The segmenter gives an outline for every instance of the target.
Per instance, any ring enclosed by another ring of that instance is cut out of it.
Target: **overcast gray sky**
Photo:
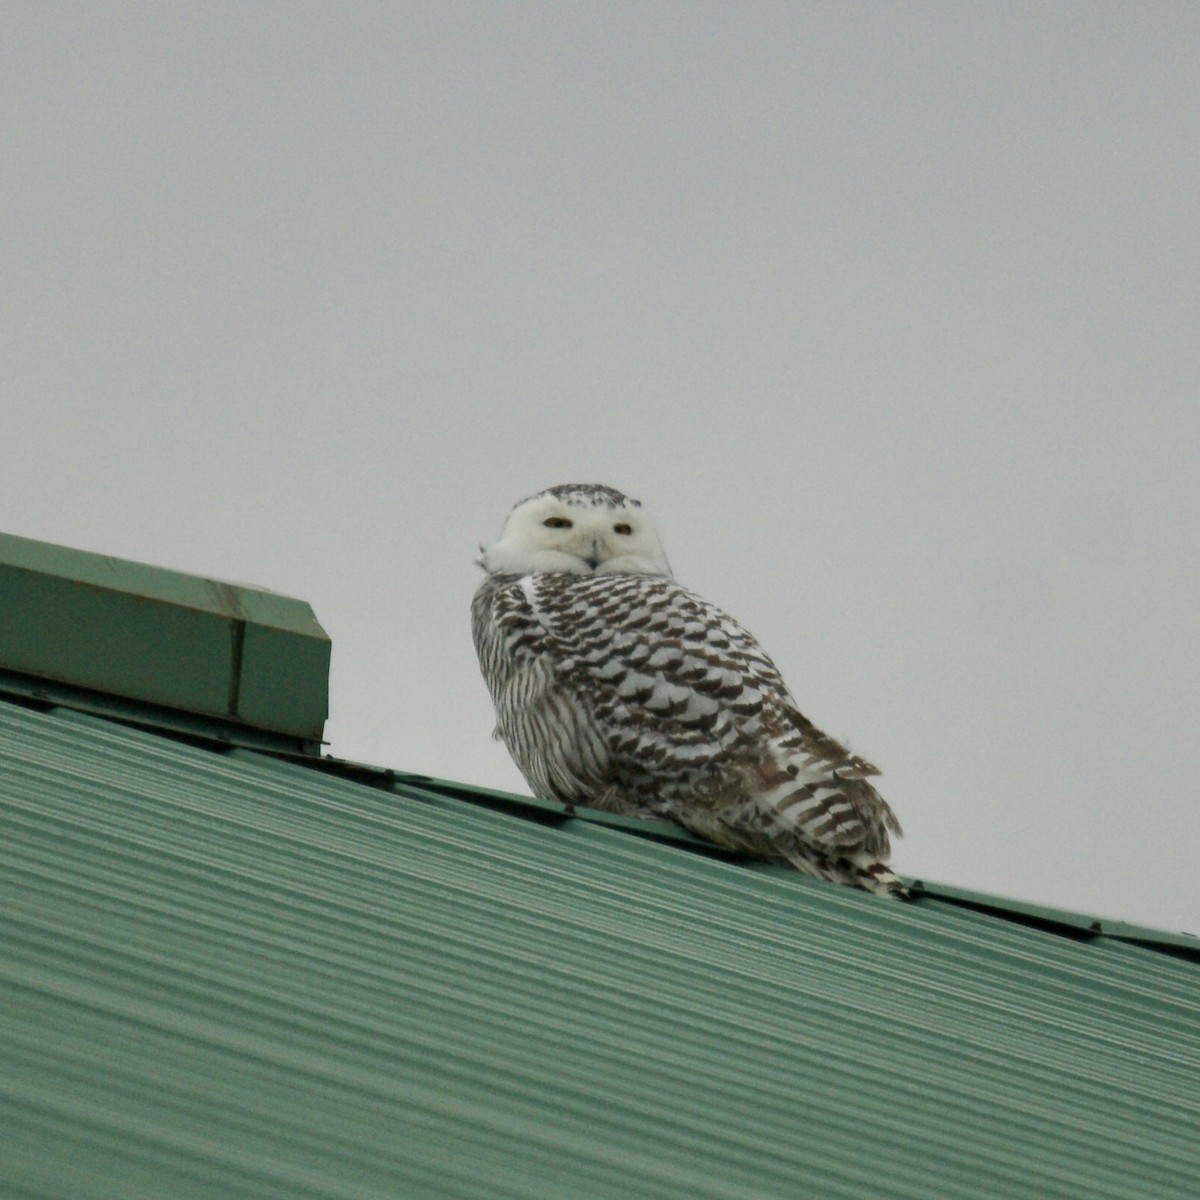
[[[601,480],[641,498],[656,516],[678,578],[736,614],[774,655],[806,714],[884,768],[883,789],[908,830],[894,857],[901,873],[1200,933],[1197,797],[1200,377],[1200,5],[1189,3],[343,3],[5,3],[0,9],[0,299],[4,434],[0,444],[0,529],[285,592],[309,599],[333,640],[331,753],[514,791],[524,785],[497,743],[467,629],[474,554],[518,499],[552,483]]]

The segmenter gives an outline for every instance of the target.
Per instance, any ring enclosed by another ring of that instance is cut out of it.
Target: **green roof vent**
[[[98,708],[143,723],[211,734],[225,740],[258,744],[283,741],[302,752],[318,753],[327,711],[330,641],[307,603],[251,587],[230,584],[0,533],[0,688],[82,707]]]

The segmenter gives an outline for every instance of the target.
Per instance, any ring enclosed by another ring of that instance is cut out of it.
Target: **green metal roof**
[[[934,889],[908,905],[707,853],[667,828],[565,816],[549,805],[387,772],[196,745],[71,710],[0,703],[0,1196],[46,1198],[534,1198],[970,1198],[1194,1197],[1200,1162],[1200,964],[1189,939],[1126,937],[1050,912]]]
[[[178,726],[187,718],[214,719],[236,731],[248,730],[285,735],[316,751],[327,713],[330,642],[307,603],[259,589],[230,584],[0,533],[0,688],[44,695],[105,708],[118,698],[127,716],[133,701],[139,719],[151,724]]]

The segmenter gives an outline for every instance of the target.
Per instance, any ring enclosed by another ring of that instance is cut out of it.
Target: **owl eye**
[[[619,535],[628,535],[632,534],[632,527],[627,523],[619,523],[613,526],[614,532]]]
[[[543,525],[548,528],[562,528],[564,529],[572,527],[572,521],[566,518],[559,516],[551,516],[544,520]]]

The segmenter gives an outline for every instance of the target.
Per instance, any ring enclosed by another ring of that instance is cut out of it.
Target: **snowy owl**
[[[774,664],[752,636],[725,612],[676,583],[653,524],[638,502],[607,486],[567,484],[549,488],[515,505],[497,542],[484,548],[479,562],[487,573],[472,602],[474,644],[497,713],[497,731],[535,795],[627,815],[668,819],[725,848],[789,865],[801,872],[884,894],[906,895],[902,883],[885,864],[899,822],[869,781],[877,769],[813,726],[799,711]]]

